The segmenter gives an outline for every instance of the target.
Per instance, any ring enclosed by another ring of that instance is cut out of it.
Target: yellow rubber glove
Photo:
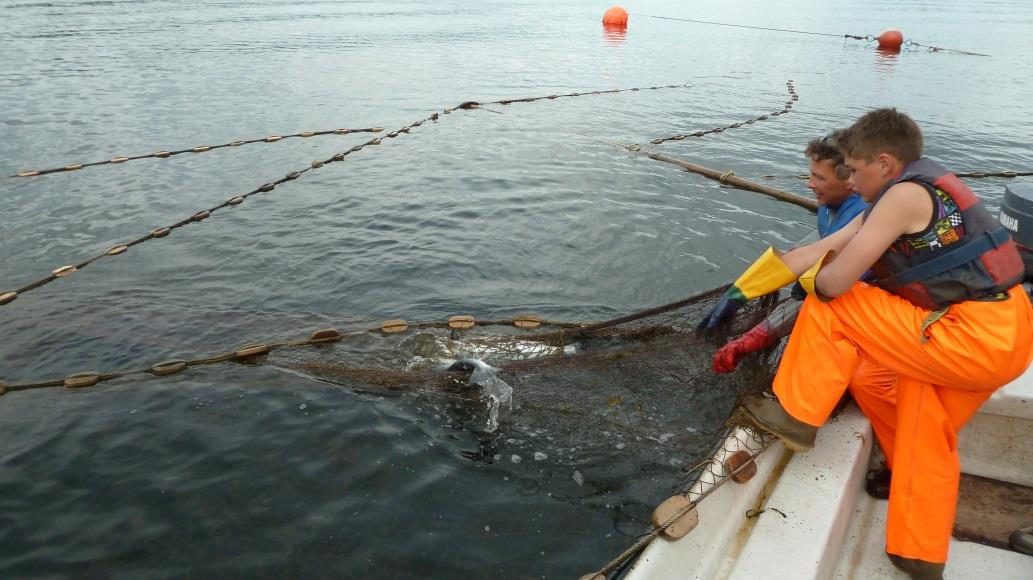
[[[777,290],[796,280],[797,276],[788,268],[774,248],[769,247],[736,281],[731,290],[737,288],[745,300],[768,294]]]
[[[828,302],[832,299],[820,293],[816,287],[816,278],[821,268],[832,261],[836,255],[836,251],[828,251],[822,255],[820,259],[809,269],[799,276],[799,283],[806,293],[815,297],[824,302]]]
[[[797,276],[789,269],[774,249],[769,247],[736,281],[725,293],[711,311],[698,325],[698,331],[709,332],[728,322],[747,300],[768,294],[796,280]]]

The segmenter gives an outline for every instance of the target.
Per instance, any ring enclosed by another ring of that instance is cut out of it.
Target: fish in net
[[[620,509],[637,529],[647,522],[653,506],[676,489],[683,489],[692,483],[692,469],[723,441],[739,397],[746,391],[770,388],[776,353],[746,359],[735,373],[718,375],[711,370],[711,357],[726,337],[740,334],[767,315],[780,302],[776,296],[749,302],[722,336],[700,337],[695,328],[726,289],[719,288],[670,304],[601,323],[555,325],[547,323],[531,330],[503,324],[479,324],[467,330],[450,329],[445,325],[416,325],[401,333],[366,332],[348,336],[344,341],[315,349],[283,350],[272,354],[266,363],[357,391],[398,397],[447,426],[475,434],[476,447],[462,452],[467,458],[491,464],[517,478],[526,493],[548,493],[556,498]]]

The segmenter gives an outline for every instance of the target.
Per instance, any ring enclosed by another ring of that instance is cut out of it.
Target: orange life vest
[[[988,297],[1008,290],[1023,279],[1024,265],[1010,234],[985,208],[982,203],[959,178],[931,160],[924,158],[910,164],[879,193],[866,212],[866,218],[888,189],[897,183],[911,181],[923,186],[934,200],[934,214],[928,227],[920,232],[899,237],[873,265],[871,283],[896,294],[925,309],[938,310],[955,303]]]

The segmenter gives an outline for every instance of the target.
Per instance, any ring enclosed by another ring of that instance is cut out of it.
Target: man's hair
[[[920,128],[911,118],[893,108],[881,108],[869,112],[860,117],[853,125],[843,131],[839,137],[839,146],[844,156],[869,162],[882,153],[889,153],[905,165],[921,159],[923,146],[923,138]]]
[[[817,161],[830,161],[838,178],[844,180],[848,178],[850,173],[849,168],[845,165],[844,156],[839,147],[839,141],[844,130],[837,130],[820,139],[815,139],[809,142],[804,152],[811,159]]]

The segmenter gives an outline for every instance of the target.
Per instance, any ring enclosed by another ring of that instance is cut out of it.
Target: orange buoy
[[[606,11],[602,19],[602,23],[607,26],[627,26],[628,20],[628,12],[623,8],[619,6],[613,6]]]
[[[904,42],[903,34],[899,31],[895,29],[890,29],[883,32],[877,37],[878,45],[879,49],[899,50]]]

